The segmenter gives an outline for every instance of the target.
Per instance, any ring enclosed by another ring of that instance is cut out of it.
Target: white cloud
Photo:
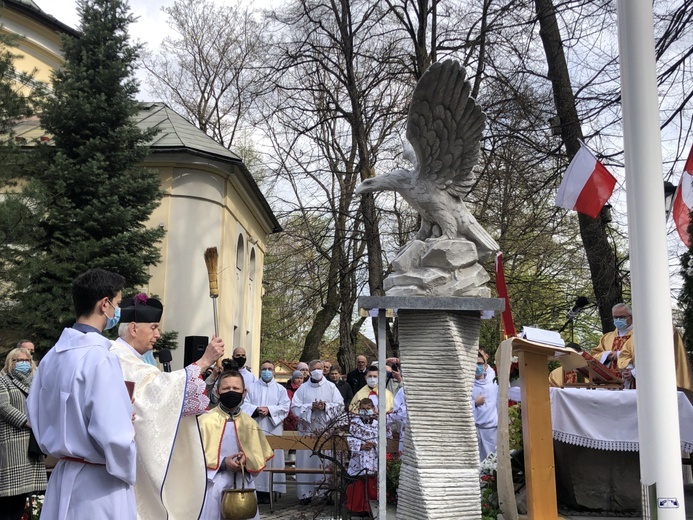
[[[172,5],[174,0],[159,0],[155,2],[148,0],[130,0],[131,13],[138,19],[130,28],[130,34],[133,39],[145,43],[151,48],[155,48],[168,33],[169,29],[166,23],[166,15],[160,8]],[[34,0],[41,9],[66,24],[76,28],[79,22],[77,11],[77,4],[75,0]]]
[[[144,43],[149,50],[156,50],[161,42],[171,31],[166,22],[166,14],[160,9],[173,4],[174,0],[159,0],[155,2],[148,0],[131,0],[129,3],[131,12],[137,21],[128,28],[133,42]],[[79,17],[77,11],[77,2],[73,0],[34,0],[40,8],[60,21],[75,28],[79,25]],[[147,87],[144,80],[146,75],[139,69],[136,75],[140,82],[141,93],[138,97],[142,100],[151,100],[154,98],[147,91]]]
[[[162,7],[168,7],[174,5],[174,0],[130,0],[129,3],[131,12],[138,21],[130,26],[129,31],[132,41],[144,44],[149,51],[156,51],[165,37],[174,34],[166,23],[167,15],[162,11]],[[45,12],[53,16],[60,21],[75,28],[79,25],[79,17],[77,13],[77,0],[34,0],[37,5]],[[147,92],[147,86],[145,82],[145,75],[141,69],[135,73],[139,81],[141,91],[138,97],[140,100],[147,101],[153,100],[153,95]],[[268,8],[281,4],[282,0],[254,0],[253,7]],[[236,3],[236,0],[213,0],[220,5]]]

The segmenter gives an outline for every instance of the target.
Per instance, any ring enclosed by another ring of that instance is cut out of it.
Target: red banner
[[[506,338],[510,337],[514,337],[517,335],[513,321],[511,308],[510,305],[504,273],[502,252],[498,252],[495,259],[496,288],[499,297],[505,299],[505,308],[502,314],[503,325]]]

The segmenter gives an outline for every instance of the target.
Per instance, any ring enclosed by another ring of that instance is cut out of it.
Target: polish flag
[[[585,145],[581,142],[580,149],[573,158],[557,191],[555,205],[570,210],[576,210],[595,219],[612,194],[616,183],[615,177],[602,165]]]
[[[690,220],[690,212],[693,207],[693,147],[692,147],[684,167],[684,173],[683,173],[675,194],[672,212],[674,221],[679,235],[683,243],[689,248],[691,244],[690,237],[688,233],[688,228]]]

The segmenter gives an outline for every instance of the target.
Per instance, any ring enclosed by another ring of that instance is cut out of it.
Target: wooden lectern
[[[585,361],[578,353],[569,348],[539,343],[519,338],[510,338],[500,345],[510,343],[513,355],[518,356],[522,409],[523,440],[527,497],[527,520],[558,520],[550,399],[547,364],[549,360],[558,359],[565,365],[584,365]]]

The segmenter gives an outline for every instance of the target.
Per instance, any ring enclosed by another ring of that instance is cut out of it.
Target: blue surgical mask
[[[484,374],[485,370],[485,369],[484,365],[476,365],[475,374],[476,377],[478,377]]]
[[[273,376],[272,371],[270,370],[265,369],[260,371],[261,379],[265,382],[269,382],[272,380]]]
[[[109,299],[109,303],[114,309],[114,317],[107,317],[107,323],[103,330],[108,330],[116,326],[120,322],[121,311],[120,307],[114,306],[112,302],[111,303]]]
[[[374,415],[374,410],[372,409],[361,409],[360,408],[359,413],[361,416],[370,416]]]
[[[613,321],[614,325],[619,331],[623,331],[627,329],[628,327],[627,319],[625,318],[614,318]]]
[[[15,369],[16,371],[23,374],[27,374],[31,369],[31,364],[29,361],[21,360],[16,362]]]

